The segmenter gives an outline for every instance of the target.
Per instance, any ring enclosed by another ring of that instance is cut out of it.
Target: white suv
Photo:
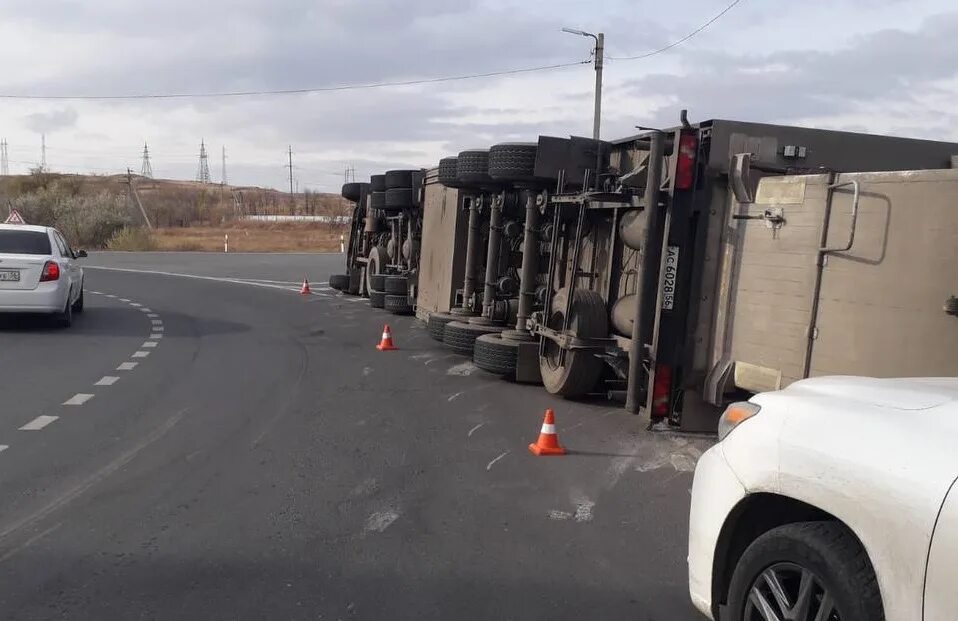
[[[83,272],[76,259],[87,257],[86,251],[74,252],[56,229],[50,227],[14,224],[0,224],[0,313],[41,313],[54,315],[60,325],[70,326],[74,312],[82,312],[84,303],[83,288]]]

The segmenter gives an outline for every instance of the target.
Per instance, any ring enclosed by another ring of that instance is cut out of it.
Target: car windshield
[[[0,253],[15,254],[24,254],[47,255],[52,254],[49,236],[44,232],[34,231],[0,230]]]

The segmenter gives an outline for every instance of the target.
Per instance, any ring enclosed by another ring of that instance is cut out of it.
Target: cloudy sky
[[[124,0],[4,0],[0,5],[0,95],[118,95],[301,89],[462,75],[588,60],[592,40],[561,33],[563,25],[607,34],[603,138],[628,136],[635,125],[674,125],[680,108],[689,108],[691,119],[724,118],[827,127],[958,141],[958,7],[953,0],[744,0],[704,32],[669,52],[638,60],[624,60],[680,39],[726,7],[731,0],[594,0],[165,0],[161,4]],[[535,73],[409,86],[290,95],[121,101],[0,99],[0,136],[8,141],[12,172],[23,172],[40,158],[40,133],[46,133],[48,166],[57,171],[106,173],[139,168],[143,142],[149,143],[154,172],[161,178],[194,178],[200,139],[208,144],[213,180],[220,180],[220,149],[226,145],[229,182],[285,188],[287,145],[292,145],[298,187],[337,192],[346,166],[354,166],[358,180],[387,168],[431,166],[444,155],[501,141],[534,139],[538,135],[591,135],[593,71],[587,64]]]

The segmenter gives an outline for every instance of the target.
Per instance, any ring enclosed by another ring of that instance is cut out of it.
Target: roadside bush
[[[10,205],[21,212],[29,223],[56,227],[65,235],[72,246],[78,248],[103,248],[116,232],[129,224],[129,210],[124,196],[103,191],[94,195],[81,195],[73,183],[56,181],[32,192],[18,196],[10,201]]]
[[[114,233],[106,245],[109,250],[122,251],[146,251],[155,250],[157,246],[156,242],[151,233],[146,229],[142,227],[129,227],[118,230]]]

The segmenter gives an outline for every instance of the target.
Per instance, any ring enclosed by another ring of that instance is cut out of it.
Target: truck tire
[[[444,313],[433,313],[429,315],[427,322],[427,329],[431,338],[440,342],[443,342],[444,331],[445,325],[460,318],[453,315]]]
[[[443,339],[444,343],[457,353],[471,357],[473,356],[474,346],[476,339],[481,335],[501,332],[504,328],[500,326],[480,325],[467,323],[459,321],[454,321],[446,324],[444,328]]]
[[[546,338],[544,352],[540,357],[540,368],[543,384],[549,393],[567,397],[583,396],[594,388],[602,372],[603,362],[589,350],[570,350],[565,352],[564,363],[559,364],[559,346]],[[572,294],[571,314],[569,325],[570,330],[577,338],[606,338],[608,334],[608,319],[604,301],[598,293],[577,288]],[[566,301],[570,294],[569,288],[561,288],[554,296],[552,302],[552,312],[547,326],[558,331],[562,327]]]
[[[408,188],[413,186],[413,173],[420,172],[416,170],[392,170],[386,172],[384,176],[384,184],[387,191],[391,189],[402,188]]]
[[[386,276],[385,281],[384,290],[386,294],[404,296],[408,295],[408,278],[401,276]]]
[[[414,309],[413,307],[409,302],[407,295],[397,295],[385,294],[384,309],[394,314],[403,315],[413,314]]]
[[[500,334],[484,334],[475,339],[473,358],[474,364],[481,369],[497,375],[506,376],[515,374],[517,364],[519,343],[503,339]]]
[[[394,188],[386,190],[384,198],[384,208],[388,211],[396,211],[404,209],[409,209],[414,207],[414,190],[410,187]]]
[[[372,289],[369,293],[369,303],[370,307],[375,308],[385,308],[385,302],[386,294],[381,291],[372,291]]]
[[[492,179],[489,175],[489,150],[468,150],[459,153],[457,160],[457,178],[460,184],[467,187],[480,186],[491,183]]]
[[[501,181],[535,181],[535,166],[538,143],[501,143],[491,147],[489,151],[488,169],[490,178]]]
[[[359,201],[364,190],[368,188],[369,184],[365,183],[351,182],[343,185],[341,192],[342,197],[350,201],[355,202]]]
[[[370,274],[368,277],[368,284],[370,293],[375,292],[385,292],[385,282],[386,274]]]
[[[370,195],[370,208],[377,210],[383,210],[385,207],[385,191],[372,191]]]
[[[369,184],[371,192],[383,192],[386,190],[385,181],[385,175],[381,174],[377,175],[371,175]]]
[[[382,279],[377,279],[378,286],[374,286],[373,279],[376,276],[385,273],[388,261],[386,248],[383,246],[374,246],[369,252],[367,256],[366,273],[366,287],[367,291],[384,291]]]
[[[457,157],[448,157],[440,159],[438,167],[438,181],[443,185],[447,187],[454,188],[460,187],[457,175]]]
[[[334,289],[340,291],[346,291],[349,287],[350,276],[346,274],[334,274],[329,277],[329,286]]]
[[[348,287],[345,292],[351,295],[360,295],[362,290],[363,280],[363,272],[361,268],[353,268],[350,270]]]
[[[769,592],[769,579],[777,579],[788,602],[797,602],[797,589],[812,583],[808,595],[811,607],[806,618],[833,619],[833,615],[817,609],[823,601],[830,601],[841,620],[881,620],[885,618],[880,591],[871,561],[860,543],[847,527],[834,521],[792,523],[775,528],[761,535],[746,548],[733,571],[728,596],[729,619],[755,618],[744,614],[755,604],[754,598],[761,593],[780,618],[791,618],[782,614],[779,597]]]

